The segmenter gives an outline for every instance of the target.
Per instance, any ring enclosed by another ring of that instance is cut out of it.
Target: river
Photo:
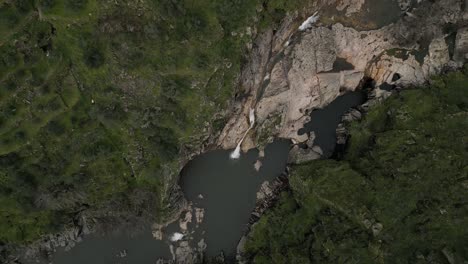
[[[237,243],[245,231],[250,215],[255,206],[257,192],[264,181],[270,181],[277,177],[285,170],[290,146],[290,142],[286,140],[278,140],[266,147],[264,157],[260,158],[258,150],[251,150],[236,160],[230,159],[229,155],[232,150],[216,150],[201,155],[189,162],[181,172],[180,183],[186,198],[192,202],[193,209],[200,208],[205,212],[203,222],[197,226],[194,219],[188,226],[190,233],[186,237],[194,247],[202,238],[207,245],[206,254],[210,256],[217,256],[222,250],[228,258],[234,258]],[[90,236],[69,251],[61,249],[54,255],[53,264],[109,264],[113,263],[130,264],[152,264],[160,257],[168,259],[172,257],[169,247],[174,242],[154,240],[149,227],[144,231],[132,236],[125,232],[118,232],[104,237]],[[361,104],[364,99],[361,92],[350,92],[338,98],[325,108],[313,111],[311,115],[311,121],[299,132],[304,133],[311,131],[316,133],[316,142],[324,151],[325,157],[332,154],[335,144],[335,130],[343,114],[350,108]],[[165,230],[166,237],[180,230],[178,223],[174,223]],[[262,166],[258,172],[253,165],[258,159],[262,160]]]

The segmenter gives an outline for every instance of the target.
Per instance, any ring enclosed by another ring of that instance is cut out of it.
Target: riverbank
[[[463,148],[466,144],[468,85],[468,75],[457,71],[434,77],[431,83],[414,89],[397,91],[386,100],[365,108],[368,113],[359,117],[351,113],[343,118],[344,124],[338,129],[347,131],[339,141],[346,140],[346,147],[338,159],[315,160],[291,166],[289,179],[291,190],[280,195],[280,201],[258,221],[244,243],[244,257],[248,263],[303,263],[352,261],[366,263],[408,262],[449,263],[462,263],[468,259],[466,248],[466,231],[459,228],[466,224],[466,172],[468,152]]]
[[[138,205],[144,208],[159,208],[158,214],[145,219],[158,219],[161,226],[178,219],[180,213],[187,208],[187,202],[178,184],[179,171],[195,156],[213,148],[234,148],[249,126],[248,118],[250,109],[255,108],[257,125],[248,134],[242,147],[244,151],[258,147],[262,151],[264,147],[278,137],[292,140],[295,144],[311,142],[312,133],[298,134],[299,130],[310,120],[310,113],[315,109],[322,108],[347,91],[355,90],[361,83],[371,80],[378,86],[385,83],[401,87],[424,83],[434,74],[460,66],[466,52],[466,8],[461,1],[446,0],[435,3],[424,1],[413,6],[398,7],[398,3],[393,2],[399,11],[394,13],[394,17],[378,23],[367,23],[362,19],[371,7],[361,4],[368,1],[347,1],[341,5],[327,1],[317,1],[306,9],[288,13],[286,17],[273,26],[262,29],[250,28],[254,42],[247,44],[250,58],[242,68],[239,89],[230,109],[225,111],[211,123],[204,123],[193,139],[186,141],[175,162],[170,164],[156,164],[162,173],[161,192],[146,191],[150,201],[158,201],[158,204]],[[76,221],[71,221],[69,230],[57,236],[49,236],[37,247],[47,255],[58,246],[70,246],[82,239],[85,230],[96,230],[93,217],[86,217],[85,213],[76,215]],[[116,228],[117,222],[138,223],[137,219],[131,216],[141,214],[140,210],[109,216],[119,220],[110,223],[107,227]],[[307,30],[298,32],[297,28],[305,19],[317,11],[321,17],[314,26]],[[136,160],[130,160],[130,164],[139,164],[142,150],[134,150],[130,155]],[[338,60],[345,60],[352,67],[335,67]],[[157,115],[157,109],[147,115],[145,120],[153,122],[152,116]],[[145,169],[141,175],[148,177],[155,176]],[[373,8],[378,7],[380,2],[375,0]],[[86,219],[86,225],[80,224],[81,219]],[[224,119],[229,119],[223,130]],[[133,194],[138,197],[139,191]]]

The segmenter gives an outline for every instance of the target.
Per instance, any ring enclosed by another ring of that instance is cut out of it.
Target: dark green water
[[[193,207],[202,208],[206,211],[204,220],[199,226],[195,226],[195,216],[189,227],[188,241],[194,245],[203,238],[207,245],[206,255],[211,256],[217,256],[222,250],[229,259],[234,256],[237,244],[244,232],[251,213],[255,206],[257,192],[264,181],[271,181],[282,173],[285,169],[290,145],[289,141],[279,140],[266,147],[265,158],[261,158],[263,165],[258,172],[254,169],[254,164],[259,158],[258,150],[252,150],[244,154],[237,160],[230,159],[229,155],[231,151],[221,150],[213,151],[199,156],[187,164],[181,173],[180,184],[187,199],[193,203]],[[177,245],[168,241],[158,241],[152,238],[149,226],[147,231],[132,237],[122,233],[100,237],[88,237],[68,252],[61,250],[54,256],[54,264],[109,264],[113,263],[130,264],[151,264],[161,257],[168,259],[172,257],[170,252],[169,245]],[[316,139],[315,144],[322,148],[326,156],[332,155],[336,140],[335,130],[343,115],[349,108],[362,104],[365,98],[362,93],[358,91],[348,93],[339,97],[326,107],[311,113],[311,121],[299,132],[304,133],[311,131],[316,132]],[[167,237],[176,232],[180,232],[178,223],[173,223],[165,232]],[[125,249],[127,257],[121,258],[117,256]]]
[[[68,252],[62,249],[58,251],[54,258],[54,264],[117,264],[121,263],[136,264],[155,263],[158,258],[162,257],[171,258],[168,242],[155,240],[152,236],[151,232],[148,227],[148,231],[132,236],[121,232],[103,237],[94,236],[86,237],[84,241],[78,244]],[[122,258],[118,254],[126,250],[126,256]],[[174,224],[170,229],[174,230],[177,228]]]
[[[342,117],[350,108],[355,107],[365,102],[365,95],[360,91],[353,92],[349,92],[339,97],[322,109],[314,110],[311,114],[311,121],[303,126],[305,128],[300,129],[298,134],[302,134],[314,131],[316,137],[314,143],[314,145],[321,147],[325,157],[332,155],[336,144],[336,129],[341,120]]]
[[[207,254],[212,257],[222,251],[227,255],[235,253],[236,246],[245,229],[251,213],[255,206],[256,194],[261,184],[267,180],[272,180],[280,175],[285,170],[289,147],[289,141],[276,141],[265,149],[265,156],[262,160],[263,164],[259,172],[255,171],[253,164],[255,163],[258,157],[258,151],[253,149],[236,160],[229,159],[229,151],[216,151],[202,155],[191,162],[183,171],[181,185],[187,198],[194,202],[194,206],[205,208],[205,219],[198,232],[205,232],[204,238],[207,244]],[[199,194],[203,195],[203,199],[198,198]]]
[[[354,66],[350,63],[345,60],[347,59],[337,57],[333,65],[333,67],[331,71],[328,71],[334,73],[335,73],[348,70],[354,70]]]
[[[196,229],[193,223],[189,225],[189,229],[192,233],[190,243],[194,245],[203,237],[207,245],[207,254],[212,257],[222,251],[229,256],[234,254],[238,242],[244,232],[251,213],[255,206],[256,194],[263,182],[267,180],[271,180],[278,176],[284,171],[290,146],[289,141],[282,140],[274,142],[266,148],[262,168],[257,172],[254,168],[254,164],[258,158],[258,150],[252,150],[242,155],[240,159],[234,161],[228,157],[231,151],[219,150],[201,155],[189,163],[182,171],[180,182],[187,199],[191,201],[195,207],[204,208],[205,214],[203,223]],[[69,251],[59,250],[54,257],[54,264],[154,264],[158,258],[172,259],[169,247],[170,241],[158,241],[153,239],[148,226],[147,231],[133,236],[121,232],[103,237],[90,236]],[[167,236],[180,231],[178,223],[174,223],[165,230]],[[123,259],[117,255],[125,249],[126,255]],[[203,195],[203,199],[199,199],[199,194]]]

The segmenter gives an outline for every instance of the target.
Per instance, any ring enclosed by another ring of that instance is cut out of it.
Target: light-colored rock
[[[375,30],[360,31],[338,23],[326,28],[318,24],[303,32],[295,32],[291,28],[298,27],[289,19],[280,25],[281,33],[267,32],[260,36],[251,56],[252,62],[243,73],[241,80],[242,86],[251,95],[244,99],[242,106],[242,118],[235,114],[226,127],[219,140],[221,146],[227,146],[235,141],[228,141],[234,138],[239,139],[249,126],[244,116],[248,116],[248,108],[255,107],[257,117],[257,124],[249,135],[248,147],[264,146],[276,137],[291,139],[293,143],[307,142],[308,138],[306,134],[298,135],[298,132],[309,119],[310,110],[324,107],[344,92],[355,90],[365,77],[374,79],[376,86],[387,83],[401,87],[409,85],[417,85],[427,82],[433,74],[437,74],[447,67],[453,68],[454,62],[450,61],[444,30],[447,23],[458,25],[467,10],[461,10],[461,3],[456,0],[442,0],[433,2],[419,2],[415,8],[411,9],[411,15],[403,16],[396,22]],[[459,29],[454,59],[458,60],[460,67],[468,51],[468,29]],[[327,2],[341,10],[353,13],[361,8],[363,1],[357,0],[338,0]],[[354,66],[354,70],[332,72],[333,64],[338,56]],[[377,89],[376,98],[386,98],[389,92]],[[400,6],[404,11],[409,7],[410,1],[400,0]],[[303,17],[309,16],[318,10],[310,9]]]
[[[288,163],[293,164],[300,164],[319,159],[323,156],[323,152],[320,147],[316,146],[312,148],[303,149],[296,145],[290,150],[288,159]]]
[[[468,27],[467,27],[460,29],[457,33],[455,47],[454,56],[454,60],[461,65],[464,61],[468,60]]]
[[[184,232],[188,229],[188,224],[192,222],[192,214],[191,210],[188,210],[185,214],[184,216],[179,219],[179,225],[180,229]]]
[[[272,189],[270,188],[270,184],[268,181],[264,181],[261,186],[259,192],[258,190],[256,197],[257,195],[257,201],[265,199],[267,197],[272,195],[273,193]]]
[[[245,131],[249,128],[248,118],[250,110],[255,104],[255,97],[259,87],[267,73],[266,72],[266,65],[268,62],[270,54],[271,43],[273,39],[273,30],[266,30],[257,37],[249,56],[249,64],[244,67],[240,77],[241,89],[243,93],[252,95],[250,97],[244,98],[234,103],[231,112],[233,113],[232,117],[225,126],[218,140],[218,144],[225,149],[233,149],[244,135]]]
[[[263,123],[273,113],[281,111],[283,125],[277,130],[271,132],[278,133],[280,137],[290,138],[298,142],[302,142],[307,139],[307,135],[298,136],[297,131],[305,120],[304,110],[311,107],[313,101],[321,102],[322,97],[320,93],[319,86],[320,80],[315,74],[319,72],[330,71],[333,67],[333,63],[336,58],[333,42],[333,32],[329,29],[322,27],[310,29],[301,40],[291,51],[290,58],[285,59],[277,63],[273,68],[270,82],[264,91],[267,97],[263,97],[257,104],[257,112],[258,122]],[[339,91],[339,81],[335,86]]]
[[[402,77],[396,82],[403,85],[414,84],[422,84],[427,80],[427,76],[422,66],[416,59],[414,55],[407,55],[410,56],[406,60],[385,54],[381,56],[381,59],[372,64],[367,71],[368,76],[375,80],[376,85],[378,86],[384,83],[392,83],[393,75],[397,73]]]
[[[151,228],[152,230],[152,235],[154,239],[158,240],[162,240],[163,238],[163,225],[157,224],[153,224]]]
[[[433,39],[429,46],[428,56],[425,57],[424,66],[424,72],[426,80],[430,76],[440,73],[444,66],[448,64],[450,60],[449,49],[444,37]],[[468,34],[467,36],[467,49],[468,47]]]
[[[197,226],[203,222],[205,213],[205,209],[203,208],[199,208],[195,207],[195,214],[196,224]]]
[[[157,230],[153,230],[152,233],[153,238],[157,240],[162,240],[163,238],[163,233],[161,229],[155,229]]]
[[[254,168],[257,172],[261,170],[260,169],[262,166],[263,165],[261,160],[257,160],[254,164]]]
[[[281,61],[275,65],[270,75],[270,83],[265,89],[263,96],[265,98],[275,96],[284,92],[285,92],[290,89],[287,76],[288,72],[287,66],[285,62]]]
[[[376,236],[380,234],[383,229],[383,225],[380,223],[377,223],[373,224],[371,228],[372,230],[373,235]]]
[[[342,118],[342,122],[349,123],[356,120],[360,120],[362,118],[362,114],[359,110],[355,109],[350,109]]]
[[[323,151],[320,146],[314,146],[310,149],[312,149],[312,151],[320,155],[323,155]]]
[[[339,23],[333,25],[332,29],[334,33],[334,43],[337,56],[345,59],[354,66],[356,71],[365,72],[369,62],[376,58],[384,51],[396,47],[395,41],[392,30],[390,26],[385,27],[378,30],[364,31],[358,31],[352,28],[346,27]]]
[[[265,157],[265,153],[264,149],[260,149],[259,152],[258,157],[261,158]]]
[[[359,12],[361,10],[362,6],[365,2],[365,0],[339,0],[336,8],[338,11],[342,11],[345,10],[345,12],[346,16],[350,16],[355,13]]]

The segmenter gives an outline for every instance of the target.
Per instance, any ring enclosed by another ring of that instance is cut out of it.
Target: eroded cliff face
[[[252,46],[249,64],[244,67],[241,77],[240,88],[244,95],[234,106],[234,113],[219,138],[218,145],[223,148],[234,148],[249,126],[248,113],[251,108],[256,110],[257,125],[248,135],[243,145],[243,150],[264,146],[276,137],[291,139],[294,143],[308,141],[308,134],[299,135],[298,132],[310,118],[309,113],[314,109],[324,107],[341,94],[359,88],[363,79],[372,79],[377,87],[383,84],[387,84],[404,87],[421,84],[430,80],[431,76],[449,68],[461,67],[466,59],[468,47],[468,32],[467,28],[468,8],[464,0],[418,1],[412,5],[410,1],[393,2],[400,10],[394,17],[395,22],[373,30],[361,30],[376,27],[379,23],[362,19],[366,12],[373,12],[365,1],[356,0],[341,1],[317,1],[314,7],[288,16],[277,29],[271,29],[259,35]],[[318,11],[322,15],[319,21],[311,28],[303,32],[296,30],[305,18]],[[337,62],[344,60],[353,67],[339,67]],[[375,1],[372,5],[385,5],[384,1]]]

